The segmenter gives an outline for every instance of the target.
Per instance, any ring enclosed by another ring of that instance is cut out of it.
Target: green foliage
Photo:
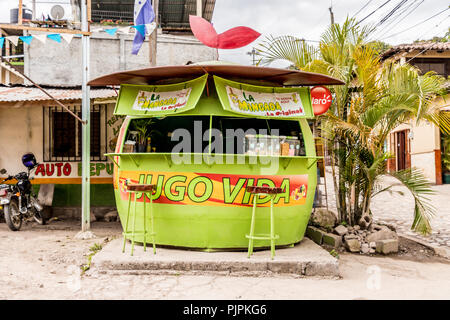
[[[334,249],[333,249],[329,252],[333,257],[338,258],[339,258],[339,253]]]
[[[96,243],[90,247],[89,250],[91,252],[88,256],[87,259],[87,263],[81,265],[82,274],[83,274],[90,269],[92,258],[98,251],[102,250],[102,245],[97,243]]]
[[[429,222],[434,215],[435,210],[431,203],[430,199],[427,196],[434,194],[429,182],[421,171],[418,169],[413,168],[399,171],[389,174],[398,180],[405,186],[406,186],[414,198],[415,205],[414,212],[414,220],[411,228],[416,231],[426,235],[431,233],[431,226]]]
[[[308,46],[305,42],[293,37],[268,38],[259,49],[263,62],[268,63],[277,60],[289,61],[297,69],[325,74],[342,80],[345,84],[341,86],[332,86],[333,103],[328,112],[322,116],[322,135],[331,154],[331,159],[334,184],[336,188],[336,204],[338,212],[338,222],[355,225],[363,214],[370,214],[370,205],[372,197],[382,192],[393,192],[391,186],[384,186],[381,179],[387,172],[387,161],[393,156],[384,150],[384,144],[390,132],[402,123],[413,121],[417,124],[426,119],[440,127],[443,132],[450,132],[450,118],[448,113],[440,112],[439,107],[432,104],[436,97],[444,93],[444,79],[431,71],[421,76],[416,68],[411,65],[380,61],[378,54],[388,46],[384,43],[367,41],[373,30],[371,26],[362,26],[353,19],[348,19],[342,24],[333,24],[322,35],[318,50]],[[426,197],[431,189],[422,174],[413,168],[412,170],[397,173],[395,177],[405,185],[414,197],[415,202],[413,229],[426,235],[431,229],[429,221],[433,215],[433,209],[429,204]]]
[[[139,133],[138,138],[138,143],[142,144],[146,144],[146,139],[150,137],[152,139],[157,136],[160,137],[162,136],[161,132],[152,128],[152,126],[154,126],[156,120],[153,118],[143,118],[141,119],[134,119],[132,123],[132,130],[130,131],[136,131]]]
[[[377,54],[381,54],[386,51],[392,47],[391,45],[382,41],[375,40],[368,43],[368,45],[370,45],[375,50]]]

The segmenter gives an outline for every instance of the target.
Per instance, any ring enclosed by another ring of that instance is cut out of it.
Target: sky
[[[352,17],[367,3],[369,4],[356,15],[358,21],[364,18],[388,0],[280,0],[216,0],[216,5],[212,21],[217,33],[223,32],[230,28],[241,25],[253,28],[262,34],[256,41],[246,47],[230,50],[219,50],[219,59],[248,65],[252,63],[252,57],[246,53],[251,51],[253,47],[270,35],[274,36],[289,35],[310,40],[319,40],[322,33],[330,24],[330,15],[329,8],[332,3],[335,23],[342,23],[347,16]],[[389,20],[376,29],[374,37],[392,45],[404,43],[410,43],[419,38],[424,39],[431,38],[436,35],[443,36],[450,25],[450,9],[414,28],[408,29],[420,22],[449,7],[449,0],[409,0],[391,17],[394,21],[388,26]],[[377,23],[403,0],[391,0],[381,8],[366,19],[362,23]],[[406,8],[408,8],[401,16],[396,19],[395,15]],[[418,7],[402,20],[401,19],[420,2]],[[409,30],[394,36],[390,36],[405,29]],[[309,43],[315,45],[314,41]]]
[[[219,50],[219,59],[248,65],[252,63],[252,56],[247,54],[263,40],[269,36],[289,35],[311,40],[310,44],[316,44],[323,32],[330,24],[330,16],[329,7],[332,5],[335,23],[341,23],[348,17],[355,17],[358,21],[368,17],[362,23],[377,24],[395,7],[399,4],[403,4],[392,17],[376,29],[373,38],[393,45],[404,43],[410,43],[419,38],[426,39],[435,36],[443,36],[450,25],[450,12],[448,0],[275,0],[217,0],[212,21],[217,32],[221,33],[236,26],[246,26],[254,29],[262,34],[256,41],[246,47],[230,50]],[[71,18],[70,0],[36,0],[38,18],[43,13],[48,14],[52,6],[56,4],[62,5],[66,12],[65,18]],[[9,22],[9,9],[17,6],[18,0],[0,0],[0,22]],[[449,9],[425,22],[421,23],[444,9]],[[31,9],[31,0],[24,0],[25,4]],[[282,62],[273,66],[283,66]],[[373,15],[367,16],[374,11]]]

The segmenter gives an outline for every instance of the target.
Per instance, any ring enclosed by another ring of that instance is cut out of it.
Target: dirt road
[[[99,238],[91,240],[73,240],[79,229],[79,223],[73,222],[55,221],[46,226],[39,226],[33,223],[25,226],[20,232],[10,232],[4,223],[0,223],[0,299],[450,299],[450,263],[440,260],[431,260],[421,262],[385,257],[373,257],[345,254],[341,255],[340,260],[343,279],[337,280],[313,278],[297,278],[286,276],[256,278],[209,275],[194,276],[190,275],[167,276],[159,275],[101,275],[89,271],[80,276],[80,266],[87,263],[90,250],[96,244],[101,244],[109,238],[120,236],[121,229],[119,223],[94,222],[91,229]]]

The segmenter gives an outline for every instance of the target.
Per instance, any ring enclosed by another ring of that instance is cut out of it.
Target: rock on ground
[[[366,237],[367,242],[375,242],[383,240],[396,239],[398,239],[397,234],[393,231],[386,227],[380,230],[370,234]]]
[[[337,220],[337,216],[333,211],[325,209],[326,208],[318,208],[312,213],[311,218],[312,223],[321,227],[328,228],[333,228],[336,224]]]

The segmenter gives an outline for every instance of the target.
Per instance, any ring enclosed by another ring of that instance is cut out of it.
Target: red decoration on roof
[[[241,26],[230,29],[220,34],[217,33],[211,23],[201,17],[190,15],[189,18],[191,29],[195,37],[205,45],[213,48],[224,49],[234,49],[246,46],[258,38],[262,34],[248,27]]]

